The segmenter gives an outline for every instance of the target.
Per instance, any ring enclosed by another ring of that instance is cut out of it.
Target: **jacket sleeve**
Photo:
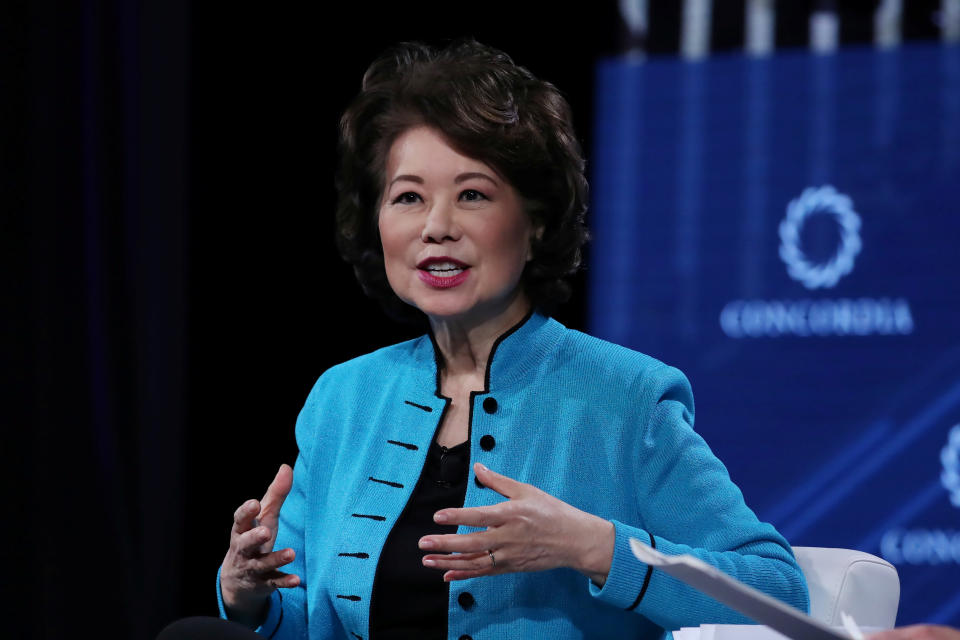
[[[308,513],[307,506],[312,495],[316,495],[320,480],[314,470],[322,466],[313,453],[323,451],[327,448],[317,444],[323,433],[322,422],[325,407],[324,388],[331,384],[326,373],[315,385],[297,419],[296,436],[299,453],[295,462],[292,487],[281,508],[275,550],[291,548],[296,552],[294,561],[280,569],[284,572],[300,576],[300,586],[293,588],[275,590],[271,596],[267,615],[261,626],[255,630],[258,634],[275,639],[305,639],[309,635],[320,634],[316,637],[333,637],[333,614],[320,619],[307,619],[307,593],[312,577],[308,574],[305,542]],[[219,571],[217,594],[221,618],[227,618],[219,586]]]
[[[689,383],[680,371],[663,365],[634,382],[634,401],[639,403],[633,414],[638,430],[629,445],[634,453],[633,477],[623,479],[634,483],[637,496],[638,522],[613,521],[616,533],[614,554],[610,572],[602,588],[590,582],[591,595],[613,605],[642,615],[668,631],[708,623],[749,623],[753,622],[678,580],[635,559],[629,547],[629,538],[634,537],[668,555],[691,554],[742,582],[805,612],[810,605],[805,579],[786,540],[769,524],[761,522],[747,506],[738,487],[701,437],[693,431],[693,398]]]

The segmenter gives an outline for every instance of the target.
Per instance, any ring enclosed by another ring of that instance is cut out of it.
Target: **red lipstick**
[[[427,285],[436,288],[443,289],[455,287],[463,283],[469,276],[469,265],[455,259],[444,256],[426,258],[417,264],[419,278]]]

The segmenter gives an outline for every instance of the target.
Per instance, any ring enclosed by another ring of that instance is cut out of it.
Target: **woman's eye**
[[[420,195],[414,192],[404,192],[395,198],[392,202],[394,204],[413,204],[418,202],[421,200]]]
[[[477,190],[471,189],[467,189],[460,194],[460,198],[467,201],[476,201],[483,200],[487,199],[485,195]]]

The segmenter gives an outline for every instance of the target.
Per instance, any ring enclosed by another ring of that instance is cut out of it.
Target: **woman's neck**
[[[505,310],[489,318],[480,321],[456,318],[430,318],[431,327],[438,348],[443,359],[443,376],[445,380],[469,378],[477,376],[482,379],[485,374],[488,360],[494,343],[500,336],[522,320],[530,309],[530,303],[521,292],[512,300]]]

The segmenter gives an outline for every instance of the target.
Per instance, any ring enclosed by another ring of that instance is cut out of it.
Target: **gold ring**
[[[492,563],[492,567],[496,568],[496,560],[493,551],[488,549],[488,554],[490,558]]]

